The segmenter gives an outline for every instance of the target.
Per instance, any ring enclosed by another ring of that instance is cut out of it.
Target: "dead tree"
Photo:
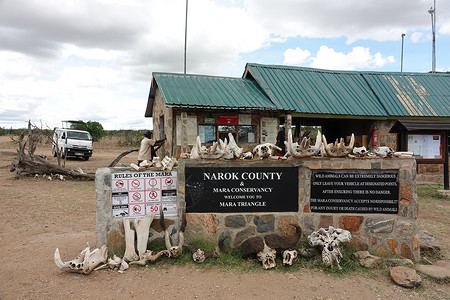
[[[42,156],[34,154],[37,146],[42,140],[44,135],[43,131],[29,121],[28,124],[28,130],[21,133],[17,141],[18,144],[17,161],[12,162],[10,171],[15,173],[14,177],[18,178],[22,176],[43,175],[57,174],[65,176],[69,176],[74,178],[89,179],[95,179],[94,175],[79,172],[67,169],[60,165],[60,159],[57,165],[48,161]],[[53,144],[54,142],[52,137],[47,136]]]

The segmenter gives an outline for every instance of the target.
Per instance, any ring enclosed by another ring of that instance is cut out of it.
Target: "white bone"
[[[383,146],[384,147],[379,147],[374,150],[374,153],[379,156],[384,158],[389,156],[390,157],[394,154],[394,150],[391,148]]]
[[[123,222],[125,233],[125,245],[126,247],[123,259],[129,262],[138,260],[139,258],[135,251],[135,244],[134,246],[135,238],[135,231],[130,228],[130,220],[127,218],[123,218]]]
[[[392,155],[399,157],[409,157],[413,156],[414,153],[412,152],[394,152],[394,154]]]
[[[350,241],[351,235],[349,231],[329,226],[329,229],[320,228],[319,230],[312,233],[308,236],[308,240],[310,245],[316,247],[322,247],[322,260],[325,266],[329,267],[336,266],[340,269],[339,261],[342,256],[340,249],[341,245]]]
[[[134,219],[134,226],[136,231],[137,241],[137,248],[136,246],[139,256],[139,258],[142,259],[143,255],[147,249],[147,245],[149,234],[149,232],[150,226],[155,216],[155,214],[154,213],[150,213],[143,217]]]
[[[275,259],[276,257],[276,250],[268,247],[264,241],[264,249],[261,251],[257,253],[258,260],[262,262],[263,269],[270,269],[275,267],[276,265]]]
[[[296,250],[285,250],[283,253],[283,264],[291,266],[296,259],[297,259],[298,255],[298,251]]]
[[[83,274],[89,274],[100,264],[106,262],[107,256],[107,249],[105,244],[100,249],[96,248],[91,253],[89,244],[75,259],[67,262],[63,262],[60,257],[59,249],[57,248],[54,255],[54,260],[59,269],[65,271],[78,273]]]
[[[133,163],[131,163],[130,166],[137,171],[139,171],[141,168],[135,164]]]
[[[312,148],[310,145],[310,139],[304,137],[301,142],[300,147],[297,143],[293,143],[292,131],[288,131],[288,139],[285,143],[287,151],[287,156],[291,156],[295,158],[307,157],[315,155],[319,153],[322,146],[322,136],[320,131],[318,131],[315,144]]]
[[[326,155],[322,155],[324,156],[339,157],[344,157],[349,155],[347,154],[351,154],[354,146],[354,142],[355,140],[353,132],[348,146],[345,146],[345,144],[343,139],[342,137],[338,143],[338,139],[337,138],[334,144],[328,144],[325,135],[322,135],[323,142],[324,148]]]
[[[361,146],[363,147],[354,147],[352,153],[360,157],[365,156],[369,153],[368,152],[365,146]]]

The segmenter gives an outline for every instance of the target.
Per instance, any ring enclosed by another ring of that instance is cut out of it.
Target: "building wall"
[[[166,138],[166,140],[163,147],[158,151],[158,155],[162,158],[166,156],[172,157],[173,141],[173,126],[174,122],[172,109],[166,107],[164,100],[161,93],[159,89],[156,90],[155,98],[152,115],[153,123],[153,128],[154,138],[158,140],[163,138],[164,135]],[[161,121],[164,120],[164,122]]]
[[[397,159],[391,158],[379,159],[317,158],[297,159],[299,160],[277,161],[260,160],[250,161],[228,161],[180,160],[177,170],[179,213],[178,218],[172,218],[169,230],[176,240],[180,216],[186,204],[185,171],[186,166],[195,167],[203,166],[224,167],[256,167],[261,166],[274,167],[292,167],[298,169],[298,211],[286,213],[187,213],[186,242],[198,239],[207,239],[216,242],[227,235],[230,246],[236,247],[249,237],[275,233],[290,237],[295,233],[291,224],[299,224],[303,231],[303,235],[307,236],[320,228],[331,226],[348,230],[352,235],[351,244],[357,248],[370,251],[380,255],[398,255],[417,260],[421,259],[418,243],[418,227],[417,223],[418,201],[415,179],[416,175],[416,167],[415,160],[411,158]],[[399,186],[399,214],[316,213],[310,211],[311,174],[313,170],[398,170]],[[98,169],[96,176],[97,206],[97,232],[96,247],[106,244],[112,253],[124,248],[124,234],[121,218],[112,218],[111,189],[111,172],[133,172],[133,169],[115,168]],[[162,237],[161,229],[154,220],[151,227],[150,240]]]

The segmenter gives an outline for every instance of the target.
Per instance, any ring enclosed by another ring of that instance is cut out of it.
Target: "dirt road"
[[[4,153],[14,151],[16,147],[9,142],[9,137],[0,137],[0,216],[2,225],[0,231],[0,250],[3,260],[0,270],[0,299],[60,299],[64,298],[91,299],[125,299],[129,298],[146,299],[368,299],[445,299],[450,293],[450,287],[425,279],[422,287],[412,290],[402,288],[391,282],[388,273],[373,279],[356,273],[337,278],[318,270],[304,269],[290,273],[274,270],[246,273],[231,271],[224,272],[215,268],[202,269],[192,263],[185,266],[132,267],[123,274],[107,271],[97,271],[87,276],[62,272],[54,265],[53,256],[55,249],[59,248],[63,260],[70,260],[76,257],[88,241],[92,247],[95,243],[95,217],[96,213],[95,192],[95,183],[84,181],[51,181],[41,178],[26,178],[15,180],[9,170],[9,166],[14,157]],[[128,149],[116,147],[113,141],[96,142],[94,156],[88,161],[73,159],[67,160],[67,166],[73,168],[80,167],[87,172],[94,172],[97,168],[106,166],[119,154]],[[137,160],[137,153],[123,159],[123,163],[128,164]],[[50,146],[37,150],[50,156]]]

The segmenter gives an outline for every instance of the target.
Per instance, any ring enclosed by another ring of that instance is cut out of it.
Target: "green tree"
[[[100,123],[96,121],[88,121],[84,123],[75,123],[71,124],[71,128],[75,129],[80,130],[88,131],[91,135],[92,136],[94,141],[98,141],[99,140],[105,135],[105,131]]]

